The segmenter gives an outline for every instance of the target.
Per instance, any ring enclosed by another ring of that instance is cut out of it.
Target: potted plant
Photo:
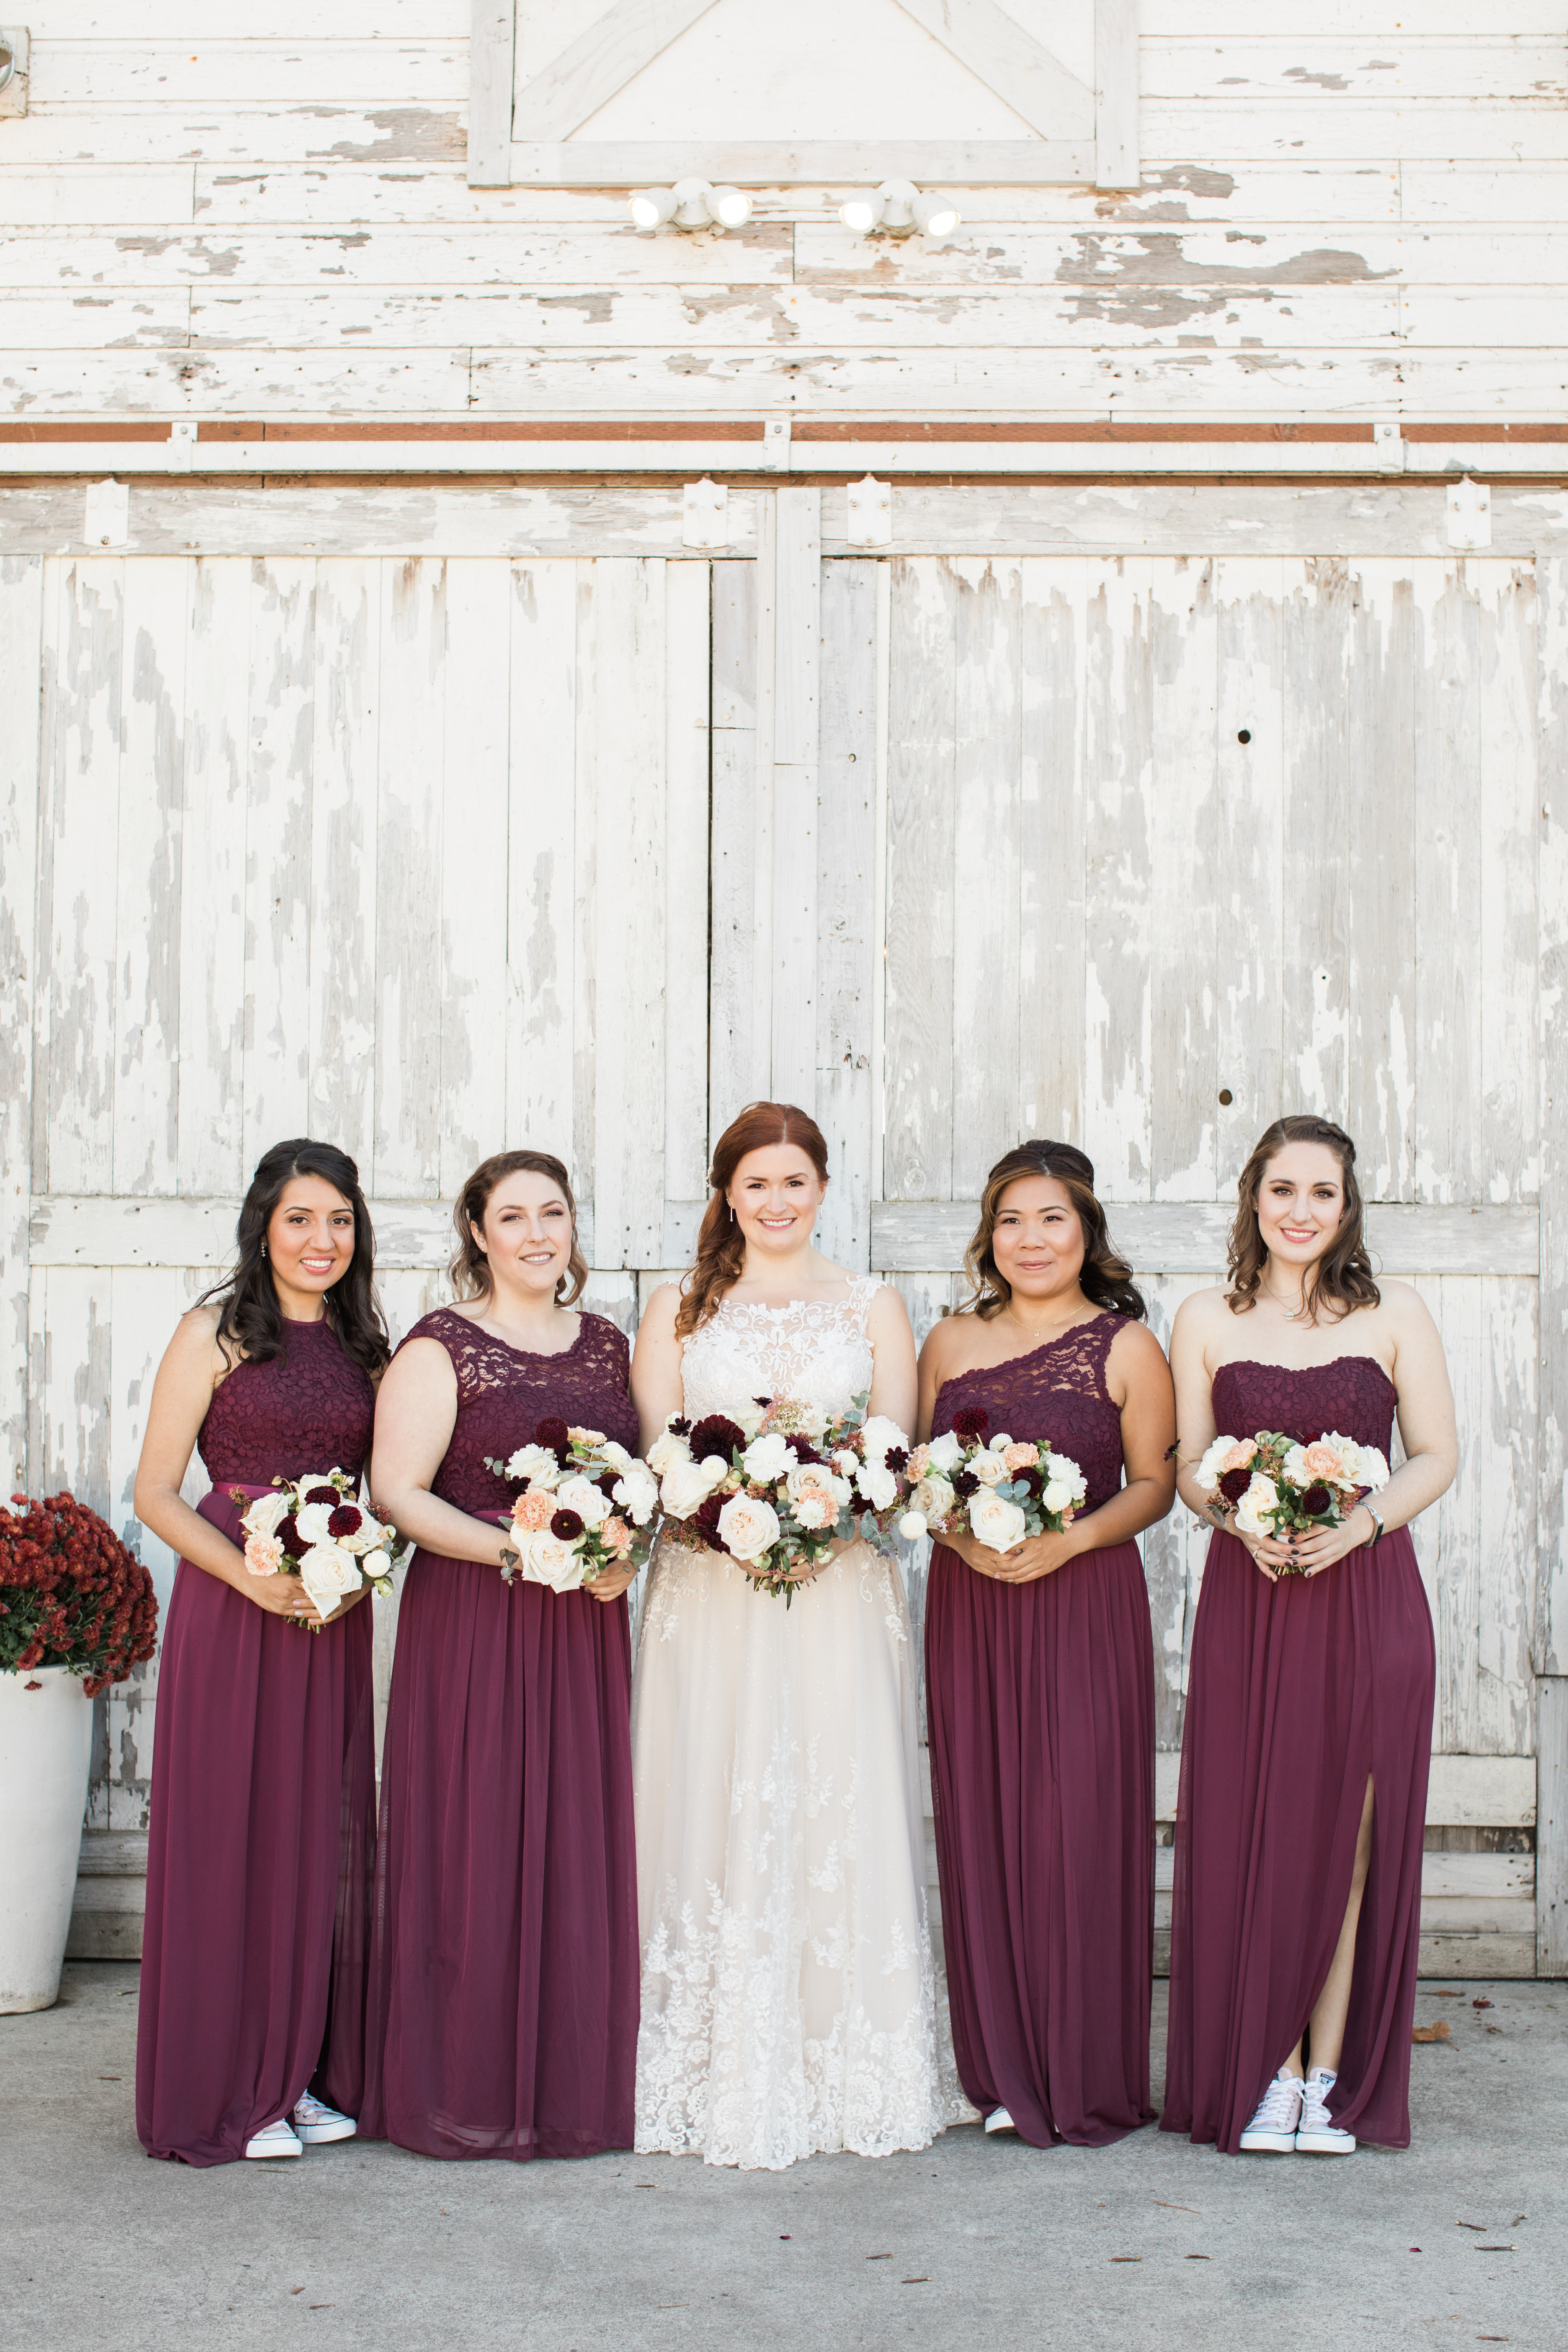
[[[80,1842],[90,1752],[92,1696],[153,1654],[158,1612],[150,1574],[101,1518],[66,1492],[40,1503],[14,1495],[11,1511],[0,1510],[0,2012],[24,2012],[51,2006],[58,1995]]]

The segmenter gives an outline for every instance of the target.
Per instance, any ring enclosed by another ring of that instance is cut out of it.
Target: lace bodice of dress
[[[1108,1311],[1029,1352],[997,1365],[973,1368],[944,1382],[936,1398],[932,1422],[933,1436],[951,1429],[956,1413],[964,1407],[983,1407],[990,1416],[990,1435],[1006,1433],[1020,1442],[1048,1439],[1053,1449],[1077,1462],[1088,1485],[1087,1508],[1097,1508],[1121,1490],[1123,1465],[1120,1411],[1108,1393],[1105,1375],[1108,1354],[1124,1318]]]
[[[682,1363],[685,1413],[691,1417],[730,1410],[750,1399],[787,1397],[815,1406],[835,1417],[847,1412],[855,1398],[871,1388],[875,1355],[866,1331],[870,1307],[879,1285],[868,1277],[853,1276],[847,1298],[826,1301],[796,1300],[778,1308],[726,1297],[710,1319],[685,1342]]]
[[[1398,1395],[1391,1380],[1373,1357],[1348,1355],[1314,1367],[1294,1368],[1240,1360],[1222,1364],[1213,1381],[1212,1396],[1217,1431],[1249,1438],[1261,1430],[1277,1430],[1301,1443],[1331,1429],[1388,1455]]]
[[[291,1479],[340,1467],[357,1482],[369,1452],[374,1403],[374,1387],[363,1367],[345,1353],[331,1323],[324,1318],[316,1323],[284,1322],[285,1354],[268,1361],[242,1361],[218,1383],[198,1436],[196,1448],[216,1488],[230,1482],[263,1486],[278,1477]]]
[[[639,1424],[628,1393],[629,1349],[624,1334],[605,1318],[584,1311],[573,1346],[555,1355],[536,1354],[514,1348],[449,1307],[421,1318],[401,1344],[417,1338],[437,1340],[453,1362],[458,1386],[458,1413],[447,1448],[430,1491],[462,1510],[489,1513],[503,1509],[519,1489],[485,1468],[486,1456],[503,1460],[531,1439],[541,1418],[558,1417],[571,1425],[595,1428],[636,1453]]]

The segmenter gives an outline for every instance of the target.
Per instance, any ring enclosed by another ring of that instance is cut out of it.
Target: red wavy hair
[[[752,1151],[784,1145],[795,1145],[808,1155],[824,1184],[830,1175],[826,1139],[811,1116],[795,1105],[763,1101],[747,1105],[722,1134],[714,1149],[709,1179],[711,1190],[699,1234],[695,1265],[683,1279],[675,1330],[679,1338],[691,1335],[713,1315],[727,1290],[740,1278],[744,1258],[744,1238],[725,1196],[741,1161]]]

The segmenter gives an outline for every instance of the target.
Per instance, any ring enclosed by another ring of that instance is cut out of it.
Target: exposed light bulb
[[[653,187],[634,192],[629,201],[628,210],[633,225],[640,230],[655,230],[674,217],[676,202],[673,191],[667,187]]]
[[[839,218],[847,228],[859,235],[870,234],[878,226],[881,217],[881,203],[876,194],[858,194],[846,201],[839,208]]]
[[[729,185],[718,185],[708,192],[707,202],[711,216],[720,226],[727,229],[738,228],[743,226],[751,216],[752,207],[751,197],[736,187]]]
[[[949,199],[923,194],[916,198],[911,209],[915,226],[922,234],[940,239],[952,236],[961,224],[961,215]]]

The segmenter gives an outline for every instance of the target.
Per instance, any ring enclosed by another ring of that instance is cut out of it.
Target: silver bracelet
[[[1363,1496],[1362,1506],[1366,1509],[1373,1523],[1374,1533],[1367,1548],[1374,1549],[1383,1538],[1384,1531],[1384,1524],[1382,1517],[1368,1498]]]

